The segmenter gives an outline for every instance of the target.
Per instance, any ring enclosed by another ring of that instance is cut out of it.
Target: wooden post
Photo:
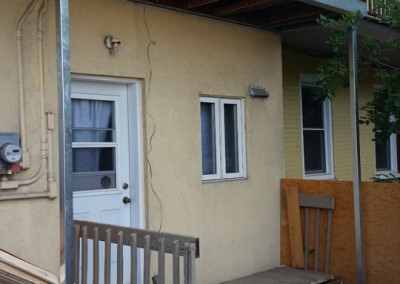
[[[287,206],[289,233],[290,245],[292,266],[299,268],[304,268],[304,262],[303,241],[301,227],[301,222],[299,201],[298,188],[296,187],[286,187]]]

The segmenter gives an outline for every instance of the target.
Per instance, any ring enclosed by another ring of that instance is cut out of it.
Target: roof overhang
[[[341,14],[348,13],[354,11],[360,11],[363,15],[367,15],[368,13],[368,9],[366,4],[365,1],[359,0],[354,1],[344,0],[298,0],[301,2],[311,5],[323,8],[324,9],[333,11]]]
[[[331,33],[330,29],[325,29],[319,25],[314,26],[300,27],[300,28],[281,32],[282,38],[282,43],[284,47],[296,50],[307,55],[321,57],[329,57],[333,55],[332,51],[326,43]],[[369,36],[379,41],[384,42],[391,38],[400,38],[400,32],[396,32],[381,24],[379,24],[370,20],[366,19],[361,24],[358,29],[358,39]],[[388,52],[384,55],[388,58],[388,65],[396,67],[400,67],[400,57],[398,53],[392,52]]]

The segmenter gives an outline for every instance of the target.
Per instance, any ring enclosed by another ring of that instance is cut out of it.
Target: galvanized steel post
[[[351,38],[349,42],[349,57],[350,91],[350,106],[351,118],[352,140],[353,179],[353,188],[354,206],[355,228],[356,254],[357,280],[357,284],[365,284],[365,269],[364,260],[363,241],[361,195],[361,177],[360,156],[359,133],[359,116],[358,93],[358,79],[357,60],[358,56],[357,51],[357,29],[355,28],[351,34]]]
[[[73,231],[72,182],[72,153],[71,130],[71,87],[70,62],[69,0],[56,0],[57,32],[57,58],[58,80],[58,101],[59,151],[60,183],[60,282],[60,283],[73,284]]]

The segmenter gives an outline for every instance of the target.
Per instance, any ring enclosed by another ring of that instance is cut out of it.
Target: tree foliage
[[[372,124],[375,135],[375,140],[379,142],[383,142],[393,133],[400,134],[400,70],[398,66],[392,66],[387,56],[389,52],[400,55],[400,37],[390,38],[383,42],[370,37],[362,37],[358,44],[358,74],[361,81],[366,74],[373,74],[380,86],[375,92],[371,101],[361,108],[365,114],[360,118],[360,123],[368,124]],[[333,56],[329,59],[324,61],[317,70],[318,84],[323,87],[320,95],[326,98],[331,98],[335,96],[335,91],[339,88],[349,86],[349,77],[348,44],[351,32],[359,26],[364,19],[360,12],[354,12],[344,15],[338,20],[331,19],[321,15],[318,22],[326,28],[332,31],[329,39],[326,43],[332,48]],[[385,13],[379,17],[380,24],[385,25],[389,28],[394,30],[400,32],[400,0],[387,0],[379,2],[376,8],[381,9]]]

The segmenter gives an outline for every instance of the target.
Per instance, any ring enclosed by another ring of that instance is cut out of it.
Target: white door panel
[[[123,189],[123,183],[130,184],[129,175],[129,152],[127,120],[127,85],[86,82],[73,82],[72,89],[73,170],[74,210],[75,216],[81,215],[80,211],[91,212],[85,215],[87,220],[97,222],[126,226],[131,226],[130,213],[130,203],[125,204],[122,202],[124,197],[131,198],[130,187]]]
[[[140,212],[140,208],[132,208],[140,206],[140,197],[136,196],[139,190],[136,180],[140,180],[138,163],[134,163],[139,155],[139,145],[138,132],[133,131],[129,124],[137,123],[139,115],[135,107],[129,108],[132,98],[128,99],[128,95],[138,95],[130,93],[133,84],[123,84],[89,81],[73,80],[71,88],[72,96],[73,184],[73,199],[74,219],[97,222],[129,227],[141,223],[139,214],[132,215],[132,212]],[[129,283],[129,263],[124,260],[124,283]],[[116,266],[116,252],[112,252],[112,271]],[[123,202],[124,197],[130,198],[133,202]],[[89,272],[93,264],[89,262]],[[90,275],[88,281],[92,281]]]

